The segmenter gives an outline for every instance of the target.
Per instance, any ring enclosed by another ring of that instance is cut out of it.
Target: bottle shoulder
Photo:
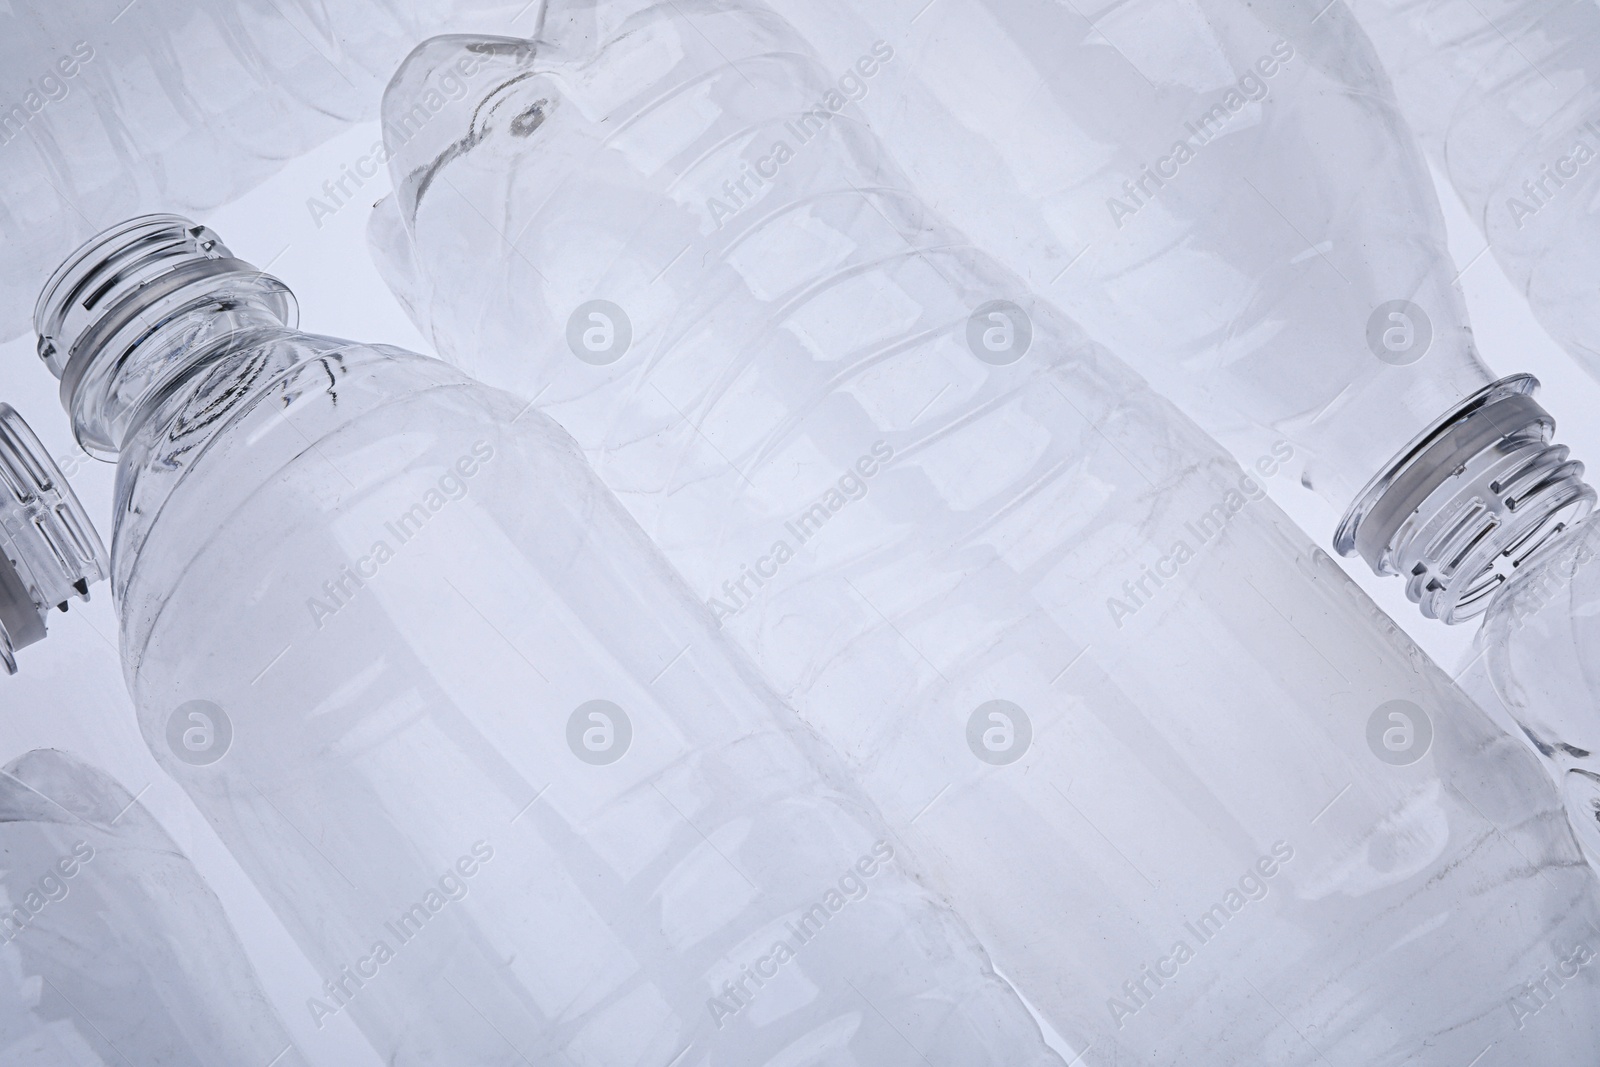
[[[218,524],[287,468],[302,465],[301,481],[339,483],[345,476],[319,456],[319,445],[338,434],[360,433],[377,449],[466,421],[494,422],[496,409],[512,402],[440,361],[387,345],[358,343],[288,330],[271,330],[235,346],[155,408],[119,458],[112,544],[112,590],[120,603],[133,576],[151,551],[185,556],[183,545],[200,544]],[[451,404],[412,404],[419,395],[442,389],[463,393],[463,401]]]

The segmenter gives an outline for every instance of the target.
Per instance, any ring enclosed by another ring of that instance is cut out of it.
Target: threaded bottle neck
[[[1456,407],[1420,437],[1371,484],[1345,516],[1334,542],[1343,555],[1360,554],[1377,574],[1396,574],[1406,579],[1408,596],[1429,617],[1455,624],[1481,614],[1532,556],[1563,538],[1589,515],[1597,495],[1583,480],[1584,465],[1570,458],[1567,447],[1551,443],[1555,421],[1531,396],[1539,383],[1530,375],[1515,375],[1493,383]]]
[[[294,298],[282,282],[235,258],[212,230],[175,215],[148,215],[113,226],[85,243],[57,269],[45,286],[34,312],[39,356],[61,382],[61,398],[81,446],[104,459],[115,456],[150,404],[230,338],[251,329],[293,326],[297,316]]]

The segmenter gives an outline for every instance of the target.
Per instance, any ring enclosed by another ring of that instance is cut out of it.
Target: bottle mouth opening
[[[57,267],[42,289],[33,314],[39,354],[59,379],[78,339],[96,317],[132,289],[185,260],[227,257],[230,253],[213,231],[174,214],[152,214],[127,220],[105,230],[83,243]]]
[[[1334,548],[1345,557],[1359,554],[1376,569],[1379,562],[1369,553],[1381,548],[1396,523],[1386,523],[1375,514],[1386,497],[1392,498],[1391,490],[1406,473],[1417,471],[1427,450],[1453,427],[1462,423],[1479,409],[1511,396],[1530,396],[1538,387],[1538,380],[1529,374],[1517,374],[1496,381],[1465,400],[1430,425],[1401,452],[1398,457],[1368,483],[1344,515],[1334,535]],[[1386,528],[1382,534],[1373,532],[1378,524]]]

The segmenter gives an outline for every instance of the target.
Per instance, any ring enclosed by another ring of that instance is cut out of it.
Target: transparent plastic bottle
[[[1592,864],[1600,865],[1600,637],[1600,525],[1589,523],[1565,543],[1547,548],[1493,606],[1477,638],[1477,685],[1472,686],[1484,707],[1503,710],[1547,760],[1562,790],[1572,825]]]
[[[966,928],[919,884],[901,849],[812,736],[726,650],[699,609],[555,425],[512,396],[480,386],[437,359],[298,332],[284,285],[234,257],[211,231],[172,216],[147,216],[101,234],[59,269],[39,302],[39,344],[86,450],[119,458],[111,570],[127,678],[151,752],[190,795],[327,981],[306,1000],[316,1022],[347,1011],[388,1064],[437,1067],[537,1064],[1059,1064],[1013,990],[994,975]]]
[[[1296,449],[1289,472],[1325,502],[1329,520],[1316,537],[1402,581],[1425,615],[1454,623],[1478,615],[1523,558],[1585,516],[1595,497],[1566,448],[1553,443],[1554,420],[1530,396],[1537,384],[1529,375],[1498,376],[1474,346],[1433,185],[1371,46],[1344,5],[1316,0],[1152,0],[1079,6],[1044,0],[981,0],[959,4],[824,2],[808,21],[838,67],[877,34],[895,43],[897,85],[863,101],[913,180],[959,226],[1020,270],[1249,466],[1283,439]]]
[[[1241,26],[1290,22],[1271,5],[1233,11],[1223,4],[1142,3],[1107,13],[1033,2],[954,5],[927,12],[827,0],[806,14],[806,28],[836,59],[876,27],[909,36],[899,81],[866,100],[899,155],[952,213],[1126,351],[1140,369],[1244,459],[1268,453],[1268,432],[1282,432],[1311,463],[1305,478],[1334,508],[1387,446],[1382,426],[1416,426],[1415,416],[1463,391],[1470,398],[1428,429],[1361,496],[1337,543],[1403,576],[1426,612],[1455,622],[1484,610],[1546,539],[1554,552],[1590,501],[1564,448],[1547,446],[1553,422],[1521,393],[1535,383],[1517,375],[1480,394],[1490,375],[1476,360],[1458,293],[1445,286],[1442,226],[1425,197],[1399,210],[1428,179],[1412,159],[1381,72],[1339,4],[1252,58]],[[1565,774],[1545,727],[1593,714],[1591,701],[1522,714],[1523,703],[1506,709],[1486,682],[1477,695],[1514,735],[1542,734],[1539,751],[1559,779]],[[1376,370],[1368,354],[1398,364],[1307,422],[1294,412],[1327,396],[1346,374]],[[1356,320],[1386,292],[1425,293],[1378,305],[1357,337]],[[1321,457],[1329,452],[1350,477],[1330,482]],[[1461,545],[1471,549],[1451,572],[1424,559],[1446,564]],[[1571,810],[1579,832],[1592,820],[1586,805]],[[1348,242],[1309,242],[1324,233],[1354,235]],[[1514,517],[1487,538],[1481,524]],[[1376,163],[1352,168],[1335,151]],[[1446,393],[1434,396],[1433,373],[1442,373]],[[1529,641],[1522,631],[1501,630],[1503,639]],[[1392,491],[1400,506],[1373,498]],[[1395,393],[1372,398],[1373,384]]]
[[[263,993],[220,904],[184,854],[137,799],[102,772],[59,750],[34,750],[0,769],[0,1065],[7,1067],[214,1067],[220,1063],[303,1067],[305,1062]]]
[[[0,341],[25,332],[33,299],[55,265],[91,234],[126,217],[158,207],[194,212],[229,201],[352,121],[372,119],[384,81],[412,44],[431,33],[509,23],[525,5],[511,0],[452,0],[446,3],[416,3],[409,0],[205,0],[75,0],[71,4],[20,0],[0,6],[0,236],[8,252],[0,263]],[[347,167],[324,189],[307,190],[330,213],[359,195],[362,179]],[[375,172],[382,161],[350,160]],[[448,79],[435,90],[448,93],[460,78]]]
[[[1515,1034],[1514,989],[1593,939],[1594,883],[1534,756],[1494,726],[1193,425],[910,194],[846,100],[900,58],[869,40],[849,67],[823,73],[787,24],[758,4],[678,3],[552,7],[538,42],[445,37],[419,45],[390,86],[395,98],[465,50],[498,58],[497,80],[394,155],[395,202],[373,222],[374,248],[397,289],[449,358],[521,393],[562,421],[722,625],[835,747],[1009,976],[1085,1064],[1463,1062],[1501,1043],[1500,1062],[1557,1061],[1595,1046],[1594,977],[1583,967],[1531,1026]]]
[[[1553,422],[1528,395],[1533,379],[1519,375],[1497,382],[1477,356],[1426,168],[1411,145],[1384,73],[1344,5],[1149,0],[1107,8],[1076,8],[1040,0],[988,0],[926,9],[827,1],[805,24],[837,61],[876,27],[906,37],[894,87],[865,98],[897,154],[952,213],[1064,303],[1244,461],[1270,454],[1274,434],[1293,444],[1302,480],[1345,516],[1334,543],[1401,577],[1426,614],[1456,622],[1484,611],[1543,544],[1554,554],[1593,501],[1565,447],[1550,445]],[[1500,717],[1515,736],[1528,736],[1559,780],[1566,770],[1553,754],[1564,744],[1581,748],[1587,729],[1562,739],[1556,727],[1580,724],[1600,709],[1592,698],[1540,707],[1533,697],[1576,698],[1580,691],[1535,688]],[[1547,658],[1531,632],[1501,626],[1478,640],[1498,656]],[[1415,4],[1404,10],[1441,18],[1463,6]],[[1570,809],[1579,833],[1593,820],[1586,804]],[[1419,84],[1440,85],[1428,71],[1401,71]]]
[[[1502,0],[1480,4],[1465,0],[1355,0],[1350,4],[1393,76],[1396,95],[1423,142],[1436,155],[1512,281],[1521,289],[1544,327],[1593,375],[1600,376],[1600,308],[1593,296],[1600,287],[1600,178],[1600,5],[1546,0]]]

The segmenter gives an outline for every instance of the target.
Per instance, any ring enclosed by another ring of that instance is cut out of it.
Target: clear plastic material
[[[318,1026],[345,1012],[395,1067],[508,1067],[515,1064],[665,1064],[1056,1065],[1036,1024],[951,911],[921,887],[909,858],[823,748],[744,668],[558,427],[514,397],[478,385],[437,359],[296,332],[290,302],[258,303],[272,287],[202,227],[155,216],[119,227],[58,272],[41,305],[40,334],[64,348],[80,434],[105,432],[120,456],[112,567],[127,678],[151,752],[191,796],[327,981],[305,1001]],[[95,345],[130,310],[167,328],[141,333],[130,347]],[[99,317],[80,332],[70,313],[90,296]]]
[[[1350,4],[1392,74],[1397,96],[1422,139],[1443,165],[1512,281],[1522,290],[1545,328],[1593,375],[1600,376],[1600,257],[1594,253],[1600,238],[1600,5],[1540,0],[1355,0]]]
[[[182,852],[137,799],[101,772],[58,750],[36,750],[10,762],[0,773],[0,1063],[6,1067],[214,1067],[219,1064],[306,1067],[267,1000],[218,901]]]
[[[1151,0],[1083,6],[1042,0],[981,0],[956,4],[825,2],[805,20],[840,70],[876,35],[900,50],[882,88],[865,93],[864,104],[915,182],[965,231],[1017,268],[1249,465],[1282,438],[1297,449],[1291,470],[1345,521],[1314,533],[1346,555],[1359,552],[1378,573],[1401,574],[1425,614],[1454,622],[1477,614],[1526,551],[1570,527],[1593,499],[1544,412],[1508,426],[1477,454],[1440,457],[1425,492],[1399,503],[1398,466],[1497,382],[1475,349],[1433,186],[1372,49],[1343,5],[1319,0]],[[1486,480],[1452,480],[1450,471],[1505,463]]]
[[[1028,277],[1242,457],[1262,455],[1279,436],[1296,442],[1305,482],[1340,510],[1429,423],[1495,378],[1475,352],[1431,184],[1375,61],[1345,8],[1306,1],[1152,0],[1075,7],[1046,0],[985,0],[930,8],[911,23],[919,3],[834,3],[857,18],[858,34],[893,35],[916,89],[893,97],[901,124],[879,123],[914,180],[976,237],[1025,269]],[[1426,309],[1433,333],[1422,360],[1384,361],[1368,346],[1366,330],[1377,305],[1402,298]],[[978,155],[967,169],[931,163],[935,127]],[[834,35],[830,54],[850,48]]]
[[[13,674],[17,671],[16,650],[45,638],[49,609],[67,610],[71,600],[90,598],[90,586],[106,578],[109,564],[96,530],[56,464],[18,413],[7,404],[0,403],[0,667]]]
[[[525,395],[563,422],[728,633],[753,655],[802,716],[847,755],[854,773],[1010,976],[1086,1064],[1469,1062],[1493,1042],[1516,1062],[1562,1062],[1600,1041],[1594,976],[1582,967],[1521,1034],[1506,992],[1593,941],[1594,883],[1533,754],[1495,727],[1265,498],[1259,481],[1295,455],[1282,441],[1248,477],[1163,400],[912,196],[847,101],[905,56],[869,38],[848,67],[824,72],[785,23],[755,3],[600,4],[551,9],[539,42],[442,38],[420,45],[390,86],[394,99],[463,53],[497,57],[497,85],[445,115],[391,160],[398,194],[373,223],[374,248],[397,289],[449,358]]]
[[[17,0],[0,6],[0,238],[7,251],[0,263],[0,341],[24,332],[32,299],[52,267],[89,235],[143,209],[198,211],[230,200],[353,120],[371,119],[384,81],[412,44],[432,32],[508,24],[525,5],[519,0],[329,0],[312,4],[303,0]],[[307,198],[331,214],[360,195],[363,177],[346,168]],[[433,88],[448,94],[454,80]]]
[[[1546,551],[1493,607],[1477,640],[1479,690],[1484,707],[1504,711],[1543,756],[1563,792],[1572,825],[1592,864],[1600,870],[1600,562],[1600,524],[1590,523],[1565,544]]]

